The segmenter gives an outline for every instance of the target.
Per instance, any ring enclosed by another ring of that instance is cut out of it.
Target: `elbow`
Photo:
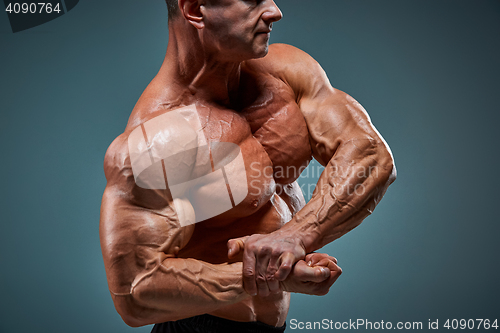
[[[390,174],[388,183],[389,185],[393,183],[396,180],[397,176],[397,172],[396,167],[394,161],[393,162],[391,166],[391,174]]]
[[[135,328],[141,327],[149,324],[131,315],[120,314],[121,317],[124,322],[129,326]]]
[[[120,299],[122,300],[115,300],[114,304],[117,311],[120,316],[124,322],[126,324],[131,327],[137,328],[138,327],[144,326],[148,324],[145,319],[139,315],[139,309],[134,305],[131,299],[126,300]]]
[[[386,180],[387,186],[388,186],[393,183],[396,179],[397,175],[397,172],[395,164],[394,159],[391,153],[388,151],[387,153],[388,155],[384,162],[384,168],[386,171],[387,177],[386,175],[387,181]]]
[[[368,174],[373,177],[376,185],[379,188],[387,189],[395,180],[397,176],[395,162],[392,153],[385,141],[380,137],[367,137],[348,140],[348,142],[352,142],[357,150],[361,151],[361,158],[367,158]]]
[[[379,165],[382,169],[382,173],[380,179],[381,185],[386,189],[395,181],[397,176],[397,172],[395,162],[392,154],[389,148],[384,145],[384,147],[380,155]]]
[[[167,301],[163,302],[163,306],[160,308],[157,307],[157,301],[154,293],[150,292],[149,288],[143,288],[139,286],[133,289],[129,297],[123,298],[119,300],[115,298],[115,306],[124,323],[133,328],[154,324],[161,322],[173,321],[183,319],[179,315],[176,310],[170,307],[166,308]]]
[[[369,210],[370,214],[372,213],[375,207],[380,201],[385,194],[389,186],[395,181],[397,174],[396,167],[392,155],[388,149],[384,149],[384,152],[379,155],[375,176],[375,189],[373,193],[373,198],[374,200],[370,209]]]
[[[131,327],[137,328],[138,327],[149,325],[154,323],[153,309],[146,308],[138,304],[132,295],[132,297],[128,296],[115,297],[114,302],[115,308],[125,324]]]
[[[149,324],[144,316],[144,311],[141,311],[132,298],[133,297],[120,297],[114,299],[114,304],[116,310],[126,325],[134,328],[144,326]],[[143,315],[140,313],[143,312]]]

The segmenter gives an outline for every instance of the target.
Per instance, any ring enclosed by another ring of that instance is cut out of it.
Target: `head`
[[[175,28],[176,23],[187,24],[195,29],[200,42],[205,51],[222,59],[238,61],[266,56],[268,49],[270,32],[272,28],[272,24],[282,18],[282,14],[273,0],[166,0],[169,12],[170,28]]]
[[[168,11],[168,19],[171,20],[179,15],[179,13],[178,0],[165,0],[166,2],[167,7]]]

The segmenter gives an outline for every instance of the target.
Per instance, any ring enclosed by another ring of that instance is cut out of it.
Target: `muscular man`
[[[107,183],[102,202],[100,236],[109,289],[117,311],[129,326],[155,325],[154,332],[204,332],[200,327],[217,332],[283,332],[290,301],[290,292],[324,295],[341,273],[334,257],[314,252],[356,227],[371,213],[395,177],[395,168],[389,148],[372,124],[366,112],[353,98],[331,86],[325,72],[309,55],[289,45],[267,45],[273,22],[281,20],[282,14],[273,0],[167,0],[169,11],[169,43],[164,63],[135,106],[125,130],[108,148],[104,165]],[[306,204],[296,181],[300,173],[313,157],[325,167],[311,200]]]

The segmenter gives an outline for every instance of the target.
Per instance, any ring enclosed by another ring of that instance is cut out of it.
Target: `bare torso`
[[[290,87],[278,78],[253,68],[250,63],[242,66],[242,73],[239,97],[233,109],[206,103],[199,100],[187,101],[196,104],[202,128],[208,142],[229,142],[238,144],[243,155],[249,190],[245,199],[234,208],[220,215],[195,224],[194,231],[187,245],[178,252],[177,257],[197,259],[214,264],[228,262],[227,243],[229,239],[255,234],[269,233],[278,229],[290,219],[305,203],[302,193],[296,181],[301,170],[306,167],[312,157],[307,127],[303,116],[297,104],[295,95]],[[277,327],[284,324],[290,301],[289,293],[282,292],[265,297],[251,297],[239,303],[217,309],[212,315],[238,321],[260,321]],[[126,133],[151,118],[174,109],[186,103],[186,98],[176,99],[169,98],[168,94],[169,90],[165,83],[155,79],[148,87],[137,104],[130,118]],[[200,196],[211,194],[209,185],[206,192]],[[229,262],[241,261],[240,257]]]
[[[334,257],[314,252],[359,225],[373,210],[396,175],[391,153],[371,123],[364,109],[353,98],[331,86],[326,75],[317,62],[301,50],[282,44],[271,45],[267,57],[242,62],[231,85],[223,76],[215,83],[218,68],[209,68],[203,77],[171,76],[172,66],[163,66],[143,94],[132,112],[126,129],[109,147],[103,164],[107,180],[101,207],[100,238],[109,289],[116,309],[126,323],[134,327],[191,317],[205,313],[236,321],[260,321],[273,326],[283,326],[291,300],[288,292],[317,295],[325,295],[341,273]],[[318,182],[319,189],[306,205],[296,180],[313,157],[326,167]],[[219,151],[211,149],[219,143],[238,148],[238,165],[221,163]],[[138,157],[145,171],[151,168],[156,187],[143,187],[134,169]],[[225,209],[209,216],[193,208],[202,206],[210,210],[212,201],[217,206],[222,195],[227,197]],[[182,152],[189,151],[190,161],[160,153],[175,146]],[[338,174],[337,170],[360,170],[377,170],[367,174],[351,173],[348,177]],[[152,125],[155,131],[150,141],[146,128],[155,117],[165,120]],[[134,131],[138,133],[139,146],[129,150]],[[181,115],[186,111],[197,118],[195,126],[190,122],[194,117]],[[237,203],[232,195],[234,179],[236,183]],[[170,182],[178,173],[187,178]],[[211,176],[217,174],[219,188]],[[363,187],[362,193],[348,190]],[[243,187],[249,190],[243,194],[238,191]],[[166,65],[176,65],[166,58]],[[180,191],[170,189],[180,184]],[[191,139],[184,140],[186,132]]]

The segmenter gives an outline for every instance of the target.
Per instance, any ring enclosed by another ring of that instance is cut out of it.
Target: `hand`
[[[292,272],[285,281],[281,282],[281,289],[285,291],[314,295],[326,295],[329,291],[330,288],[342,273],[342,269],[337,264],[337,260],[329,255],[320,253],[311,253],[306,256],[304,260],[300,260],[296,263]]]
[[[278,230],[272,233],[264,235],[260,234],[234,239],[228,241],[228,258],[234,258],[238,253],[243,252],[243,286],[247,293],[253,296],[259,295],[264,297],[272,293],[281,292],[280,281],[285,281],[291,271],[294,264],[299,260],[304,258],[306,253],[303,245],[298,236],[287,234]]]

